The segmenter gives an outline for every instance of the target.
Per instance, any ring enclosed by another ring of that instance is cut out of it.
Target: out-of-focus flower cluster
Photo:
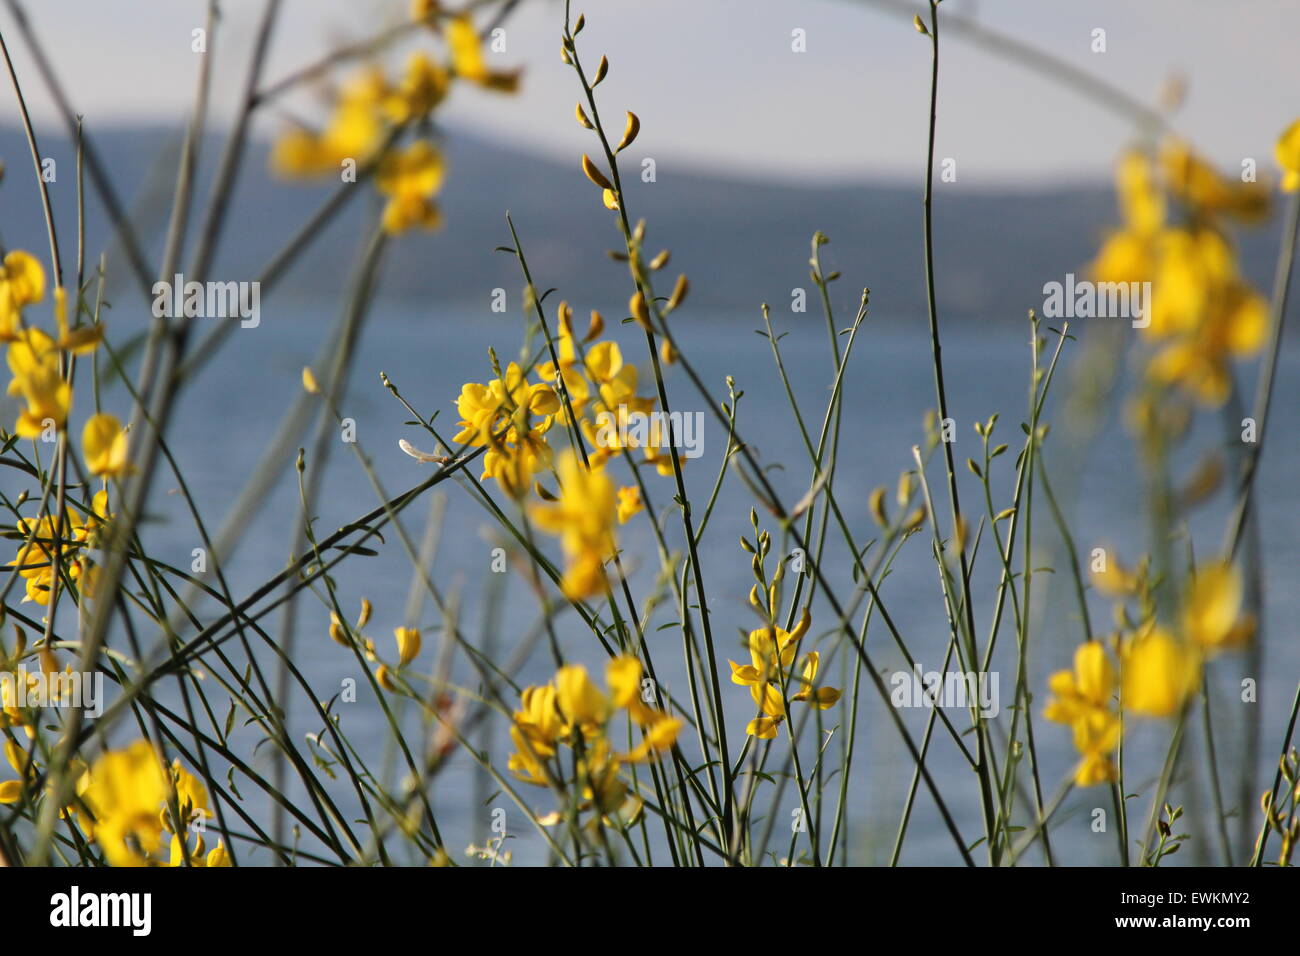
[[[514,713],[510,733],[516,749],[509,759],[508,768],[518,779],[540,786],[550,786],[574,799],[577,810],[595,810],[594,824],[615,814],[628,823],[641,811],[639,797],[631,793],[621,771],[624,765],[642,763],[672,748],[683,722],[643,701],[642,664],[632,656],[618,656],[607,665],[607,692],[599,689],[583,665],[561,666],[550,683],[526,688],[521,695],[521,708]],[[642,739],[628,751],[620,753],[610,738],[616,716],[623,711]],[[557,823],[564,815],[557,812],[544,822]],[[561,749],[572,750],[572,759],[561,759]]]
[[[1204,662],[1225,651],[1241,648],[1249,642],[1256,628],[1253,616],[1242,611],[1243,589],[1240,573],[1226,561],[1200,566],[1187,585],[1176,624],[1168,628],[1157,621],[1154,588],[1144,564],[1132,572],[1111,561],[1104,572],[1094,573],[1094,583],[1100,592],[1115,598],[1118,629],[1108,640],[1088,640],[1076,650],[1073,670],[1058,671],[1048,680],[1052,697],[1045,711],[1046,719],[1070,726],[1081,760],[1075,771],[1075,783],[1086,786],[1117,779],[1112,757],[1122,735],[1121,713],[1147,717],[1177,716],[1200,685]]]
[[[97,321],[69,327],[67,291],[59,286],[53,292],[55,335],[28,321],[28,309],[45,301],[46,273],[37,257],[19,249],[9,252],[0,265],[0,342],[6,343],[6,358],[11,377],[6,391],[20,400],[20,410],[11,435],[54,447],[64,439],[73,404],[73,370],[76,358],[93,352],[102,342],[103,328]],[[35,518],[18,518],[16,530],[23,540],[9,565],[17,568],[25,583],[25,600],[48,606],[57,568],[87,596],[93,596],[96,569],[88,553],[95,548],[110,517],[107,489],[100,489],[83,512],[74,503],[65,508],[62,522],[48,508]],[[130,473],[127,434],[117,417],[107,412],[95,412],[83,423],[81,447],[85,473],[104,479],[120,478]]]
[[[431,138],[431,116],[458,80],[503,93],[516,91],[520,73],[489,70],[478,32],[468,15],[445,15],[435,3],[413,3],[412,16],[440,38],[443,51],[438,58],[422,50],[411,54],[401,75],[391,80],[379,66],[368,65],[346,80],[334,95],[330,116],[319,130],[299,126],[284,133],[271,150],[271,168],[288,178],[316,178],[339,176],[345,182],[356,181],[359,170],[373,167],[375,186],[386,199],[382,217],[383,228],[392,235],[414,228],[433,229],[441,223],[435,199],[445,179],[445,159]],[[408,131],[413,135],[405,147],[398,144]]]

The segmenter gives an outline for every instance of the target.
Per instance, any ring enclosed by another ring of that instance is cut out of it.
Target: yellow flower
[[[170,769],[172,783],[176,791],[177,803],[180,814],[179,828],[172,825],[170,815],[170,808],[164,808],[161,820],[164,827],[173,833],[183,831],[197,818],[206,818],[209,812],[208,795],[206,788],[198,778],[184,769],[179,760],[175,759]]]
[[[1209,316],[1217,288],[1232,277],[1235,269],[1231,249],[1221,234],[1210,228],[1193,229],[1172,229],[1162,233],[1157,245],[1158,267],[1153,277],[1155,285],[1151,307],[1151,323],[1145,331],[1148,336],[1159,338],[1194,332]]]
[[[185,865],[185,857],[184,840],[179,836],[173,835],[170,842],[170,857],[168,867],[181,867]],[[205,867],[205,846],[201,833],[195,833],[195,846],[190,850],[189,859],[190,867]]]
[[[6,254],[0,266],[0,340],[10,340],[17,336],[22,309],[28,305],[39,303],[44,296],[45,276],[40,261],[30,254],[20,250],[14,250]]]
[[[1073,670],[1058,671],[1049,678],[1049,686],[1054,696],[1047,706],[1044,716],[1052,722],[1070,723],[1082,709],[1109,706],[1116,686],[1115,672],[1103,646],[1100,641],[1088,641],[1076,648]]]
[[[1115,770],[1111,756],[1119,742],[1121,725],[1118,712],[1112,707],[1112,698],[1117,685],[1116,675],[1105,649],[1100,641],[1088,641],[1076,648],[1073,670],[1058,671],[1049,678],[1049,688],[1053,696],[1044,711],[1045,719],[1071,726],[1075,747],[1082,759],[1076,768],[1074,778],[1077,785],[1088,786],[1115,779]]]
[[[547,781],[540,761],[554,755],[564,724],[556,704],[556,688],[552,685],[526,687],[521,696],[522,709],[514,713],[510,733],[516,749],[508,760],[508,769],[521,780],[539,785],[545,785]]]
[[[454,70],[457,76],[484,87],[505,92],[513,92],[518,88],[519,72],[495,72],[487,68],[478,34],[470,18],[466,14],[452,18],[448,24],[446,33]]]
[[[56,521],[46,513],[35,520],[23,518],[18,520],[17,529],[24,539],[17,554],[8,564],[16,567],[25,581],[26,599],[47,606],[53,578],[53,544],[55,537]],[[93,596],[95,569],[83,553],[84,548],[96,546],[101,526],[109,520],[106,491],[102,490],[92,498],[92,511],[83,519],[77,510],[69,509],[63,536],[62,561],[68,577],[80,582],[83,596]]]
[[[1094,586],[1103,594],[1110,597],[1126,597],[1136,593],[1139,585],[1138,575],[1124,567],[1117,559],[1108,558],[1103,570],[1092,570],[1091,575]]]
[[[600,777],[595,790],[622,793],[614,780],[620,763],[642,762],[673,746],[683,721],[641,701],[641,663],[634,657],[626,655],[611,659],[607,669],[608,694],[598,688],[583,665],[561,666],[551,684],[526,688],[521,696],[522,708],[514,713],[510,733],[516,749],[509,758],[508,767],[518,779],[541,786],[549,782],[545,762],[556,754],[562,741],[588,754],[600,754],[590,767]],[[618,755],[609,752],[605,731],[610,720],[620,709],[626,711],[630,719],[643,731],[643,741],[628,754]],[[585,782],[584,799],[592,799],[591,781]]]
[[[521,695],[522,710],[514,712],[514,722],[540,753],[547,755],[554,754],[556,744],[564,729],[564,725],[557,703],[557,691],[553,684],[526,688]]]
[[[626,405],[631,411],[648,412],[653,404],[653,399],[639,399],[636,395],[638,376],[636,366],[625,364],[617,343],[610,341],[596,343],[586,354],[586,371],[596,385],[605,410],[612,412]]]
[[[639,724],[647,722],[639,716],[647,709],[641,699],[642,664],[636,657],[629,655],[621,655],[610,660],[606,674],[613,706],[628,709]]]
[[[33,731],[30,718],[18,705],[19,697],[16,681],[0,681],[0,729],[15,727],[22,727],[29,738],[33,736]],[[40,678],[35,674],[28,671],[27,679],[29,686]]]
[[[654,754],[671,749],[683,725],[682,721],[642,701],[642,665],[638,659],[630,655],[622,655],[611,660],[607,668],[607,676],[612,706],[617,709],[625,709],[633,722],[644,730],[642,742],[620,759],[630,763],[642,762]]]
[[[1109,235],[1090,271],[1096,280],[1102,282],[1144,281],[1149,279],[1154,265],[1154,242],[1164,223],[1165,207],[1163,196],[1157,187],[1150,161],[1144,153],[1130,150],[1121,158],[1117,171],[1117,190],[1121,214],[1126,228]]]
[[[394,630],[399,652],[399,667],[406,667],[419,654],[422,643],[421,635],[418,629],[407,627],[399,627]]]
[[[224,842],[219,840],[217,846],[207,854],[206,865],[209,868],[221,868],[230,867],[232,863],[228,852],[224,846]]]
[[[1231,383],[1230,358],[1252,356],[1264,344],[1270,326],[1267,301],[1239,278],[1232,248],[1219,233],[1209,228],[1169,231],[1162,236],[1146,335],[1168,341],[1152,360],[1148,373],[1160,384],[1181,386],[1205,404],[1217,407],[1227,398]]]
[[[99,413],[88,419],[83,429],[82,439],[83,453],[90,474],[101,477],[120,477],[126,474],[130,468],[127,458],[127,435],[120,422],[113,414]]]
[[[445,164],[441,153],[425,140],[418,140],[405,150],[390,153],[382,160],[376,173],[376,187],[389,198],[382,215],[383,228],[390,234],[397,234],[418,226],[427,229],[436,228],[440,223],[440,212],[431,199],[441,188],[445,175]]]
[[[560,586],[567,597],[578,600],[600,593],[606,586],[603,564],[616,548],[613,530],[617,509],[614,485],[601,467],[585,467],[570,449],[559,461],[558,472],[561,486],[558,500],[554,503],[538,503],[528,511],[535,523],[545,532],[560,536],[562,549],[569,560]]]
[[[624,524],[634,516],[644,510],[644,505],[642,501],[640,488],[636,486],[627,486],[618,488],[618,520],[620,524]]]
[[[1213,214],[1222,213],[1245,223],[1258,222],[1267,217],[1269,206],[1268,192],[1260,184],[1229,180],[1221,175],[1200,157],[1196,155],[1186,143],[1175,140],[1166,145],[1162,155],[1162,163],[1171,193],[1197,212]]]
[[[6,739],[4,743],[4,751],[6,759],[20,779],[14,780],[0,781],[0,804],[11,804],[19,802],[25,789],[33,783],[37,775],[35,764],[31,757],[12,740]],[[7,681],[4,686],[9,686]]]
[[[445,97],[450,87],[450,79],[446,69],[418,50],[409,57],[405,73],[397,87],[384,98],[383,107],[390,120],[398,125],[427,116]]]
[[[140,739],[124,750],[106,752],[83,775],[77,787],[78,794],[93,816],[91,834],[111,866],[140,866],[150,864],[161,846],[163,829],[159,811],[170,793],[167,772],[152,744]]]
[[[620,775],[621,759],[614,754],[607,741],[601,738],[587,749],[585,755],[577,764],[577,777],[583,784],[582,793],[584,800],[591,802],[602,816],[618,811],[626,800],[628,788]]]
[[[1183,602],[1183,624],[1185,633],[1191,642],[1210,653],[1242,646],[1250,640],[1254,631],[1254,620],[1251,615],[1241,615],[1242,585],[1239,572],[1228,563],[1218,563],[1198,569]]]
[[[1300,190],[1300,119],[1296,119],[1281,135],[1275,147],[1275,157],[1284,174],[1281,187],[1284,191],[1293,192]]]
[[[8,394],[24,398],[26,407],[21,411],[14,430],[21,437],[38,438],[49,425],[61,429],[66,421],[72,399],[71,387],[62,375],[58,350],[54,341],[41,329],[29,328],[20,333],[10,342],[7,352],[7,361],[13,377],[8,387]]]
[[[1261,221],[1268,213],[1267,190],[1254,183],[1238,183],[1221,175],[1183,143],[1172,139],[1162,150],[1159,171],[1145,154],[1131,150],[1122,157],[1117,170],[1117,190],[1124,227],[1107,237],[1089,271],[1098,282],[1151,282],[1151,296],[1145,307],[1143,334],[1161,345],[1148,366],[1148,377],[1162,386],[1176,386],[1207,406],[1221,406],[1232,388],[1231,360],[1255,354],[1268,336],[1269,314],[1266,301],[1239,276],[1235,253],[1219,224],[1224,216],[1246,223]],[[1187,226],[1167,225],[1166,194],[1186,209]]]
[[[1123,650],[1123,707],[1133,713],[1156,717],[1165,717],[1177,713],[1200,681],[1201,661],[1199,651],[1180,642],[1165,630],[1153,625],[1144,633],[1129,639]]]
[[[767,627],[751,630],[747,642],[751,657],[751,665],[741,665],[729,660],[732,671],[732,681],[745,687],[773,680],[778,672],[790,667],[795,657],[797,643],[810,627],[810,616],[806,607],[793,630],[788,632],[778,627]]]
[[[359,166],[369,161],[382,144],[388,127],[380,110],[391,94],[383,75],[377,69],[367,68],[344,85],[329,123],[323,132],[315,133],[305,129],[290,130],[275,143],[270,156],[271,167],[280,175],[292,177],[307,177],[339,174],[344,161],[351,160]]]
[[[550,465],[551,450],[544,437],[552,423],[552,417],[560,408],[560,401],[553,388],[545,384],[527,382],[519,366],[511,362],[502,377],[486,384],[464,383],[457,404],[461,428],[452,441],[477,446],[489,445],[481,478],[494,478],[509,493],[518,497],[526,492],[532,475]]]
[[[681,719],[662,714],[650,723],[644,728],[643,740],[630,752],[621,756],[623,762],[636,763],[646,761],[654,754],[670,750],[674,744],[684,723]]]
[[[54,311],[58,333],[57,348],[68,351],[76,355],[88,354],[97,348],[103,337],[103,326],[99,324],[84,325],[74,329],[69,329],[67,294],[66,289],[60,286],[54,289]]]
[[[610,712],[610,702],[605,696],[590,680],[586,668],[580,665],[564,666],[557,671],[555,679],[557,705],[568,726],[580,729],[585,733],[595,733],[606,723]]]
[[[746,733],[764,740],[776,737],[778,726],[785,716],[785,703],[781,687],[794,663],[798,642],[809,629],[811,620],[806,606],[792,631],[776,627],[759,628],[750,632],[747,642],[752,662],[745,666],[729,660],[732,683],[749,687],[759,714],[747,724]],[[793,701],[803,701],[819,709],[827,709],[838,701],[841,692],[837,689],[815,687],[815,680],[819,664],[819,655],[812,651],[805,659],[803,671],[798,679],[800,690],[789,697]]]
[[[817,709],[828,709],[838,701],[841,695],[841,690],[829,687],[819,687],[814,684],[819,666],[819,653],[814,651],[807,654],[800,678],[801,690],[790,699],[794,701],[806,702]]]

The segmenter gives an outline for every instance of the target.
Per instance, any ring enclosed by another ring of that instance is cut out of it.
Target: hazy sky
[[[773,176],[804,181],[827,177],[917,177],[924,157],[930,47],[904,17],[871,0],[589,0],[573,8],[588,15],[581,48],[588,63],[607,52],[613,65],[599,102],[614,122],[629,107],[643,119],[640,149],[663,169],[679,164],[745,176]],[[1216,159],[1235,168],[1245,156],[1270,169],[1275,135],[1300,113],[1295,51],[1300,32],[1300,1],[1284,0],[946,0],[940,14],[969,15],[1153,103],[1168,76],[1181,72],[1190,84],[1175,126]],[[977,185],[1034,184],[1107,175],[1116,151],[1134,134],[1133,124],[1044,76],[1003,60],[956,35],[947,35],[941,73],[939,155],[956,158],[959,183]],[[190,31],[203,22],[206,0],[25,0],[34,25],[89,125],[145,120],[182,122],[191,102],[198,57],[190,51]],[[523,94],[507,98],[472,89],[459,89],[441,113],[447,122],[514,145],[571,159],[590,145],[590,136],[572,121],[576,82],[558,58],[562,2],[525,0],[507,23],[507,50],[493,65],[525,67]],[[406,15],[407,0],[285,0],[267,75],[278,78],[342,41],[358,39]],[[262,0],[223,0],[224,20],[216,38],[217,116],[229,116]],[[0,19],[38,123],[54,114],[5,8]],[[319,116],[315,98],[300,95],[285,105],[307,118]],[[0,122],[17,120],[8,83],[0,94]],[[1106,30],[1106,53],[1091,51],[1096,28]],[[791,51],[795,29],[806,31],[806,53]],[[284,121],[270,116],[261,128],[270,131]]]

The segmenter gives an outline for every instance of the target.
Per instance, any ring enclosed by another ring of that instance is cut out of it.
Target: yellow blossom
[[[1166,717],[1177,713],[1198,684],[1201,671],[1201,659],[1198,650],[1178,641],[1170,632],[1152,625],[1144,632],[1130,639],[1123,648],[1123,705],[1126,710],[1145,716]]]
[[[604,813],[614,804],[613,795],[624,792],[616,779],[620,764],[642,762],[673,747],[683,722],[641,700],[641,661],[626,654],[611,660],[607,669],[608,693],[599,689],[583,665],[562,665],[551,684],[526,688],[521,696],[522,708],[514,713],[510,733],[517,750],[509,757],[508,768],[521,780],[542,786],[548,782],[547,762],[564,742],[585,754],[598,756],[586,769],[599,777],[596,781],[584,780],[584,799],[591,800],[594,791],[604,792],[608,798],[599,801]],[[625,711],[633,723],[642,730],[642,741],[628,754],[615,754],[609,747],[606,736],[608,723],[618,711]],[[551,776],[563,772],[560,767]]]
[[[396,88],[389,91],[382,101],[383,108],[389,119],[397,125],[427,116],[446,96],[450,86],[450,78],[446,69],[423,53],[416,51],[408,59],[405,73]]]
[[[590,735],[603,727],[610,714],[610,702],[590,679],[586,668],[580,665],[560,667],[555,676],[556,702],[561,714],[569,727],[577,728]]]
[[[374,158],[388,129],[380,108],[392,95],[383,76],[377,69],[367,68],[351,79],[342,89],[328,125],[319,133],[304,129],[292,129],[275,142],[270,159],[272,167],[280,176],[307,177],[339,174],[343,163],[350,161],[359,166]]]
[[[787,679],[794,679],[790,672],[795,660],[798,642],[807,632],[812,622],[806,606],[795,626],[790,632],[778,627],[765,627],[750,631],[747,641],[752,663],[744,665],[729,660],[732,683],[749,687],[759,715],[748,723],[746,733],[761,739],[773,739],[776,735],[778,726],[785,716],[785,704],[782,687]],[[802,675],[797,679],[800,689],[789,697],[793,701],[801,701],[825,710],[839,700],[840,691],[833,688],[817,688],[815,682],[820,656],[813,652],[806,657]]]
[[[39,438],[47,427],[62,428],[66,422],[72,399],[72,388],[62,375],[57,345],[44,331],[29,327],[10,342],[7,352],[7,361],[13,377],[8,387],[8,394],[22,397],[25,403],[14,429],[15,433],[25,438]]]
[[[545,438],[554,414],[560,410],[560,401],[553,388],[545,384],[528,382],[519,366],[512,362],[501,377],[485,384],[465,383],[457,402],[461,428],[452,441],[478,446],[489,446],[481,478],[495,478],[509,494],[520,496],[527,491],[532,475],[550,465],[551,450]]]
[[[626,486],[618,488],[618,520],[620,524],[624,524],[634,516],[644,510],[644,506],[641,496],[641,492],[639,486]]]
[[[1172,194],[1201,214],[1224,214],[1245,223],[1254,223],[1266,218],[1269,210],[1268,192],[1258,183],[1228,180],[1183,142],[1174,139],[1165,146],[1161,159],[1167,181]]]
[[[1154,171],[1148,158],[1143,152],[1129,151],[1121,158],[1117,172],[1117,188],[1120,210],[1126,228],[1111,234],[1105,241],[1090,271],[1098,282],[1124,282],[1149,280],[1154,263],[1153,243],[1164,223],[1165,209],[1163,197],[1156,185]]]
[[[1242,646],[1250,640],[1254,630],[1254,618],[1241,613],[1242,585],[1240,574],[1231,564],[1217,563],[1198,569],[1183,602],[1183,627],[1189,641],[1210,653]]]
[[[816,686],[815,681],[819,667],[819,654],[814,650],[806,656],[804,666],[799,679],[801,689],[790,700],[806,702],[816,709],[828,709],[838,701],[842,692],[836,688]]]
[[[399,627],[394,630],[399,652],[399,667],[406,667],[419,654],[422,644],[420,631],[414,628],[406,627]]]
[[[1300,190],[1300,119],[1296,119],[1281,135],[1275,147],[1275,157],[1284,174],[1281,187],[1284,191],[1293,192]]]
[[[559,463],[560,494],[557,502],[536,504],[530,510],[530,517],[544,531],[559,536],[568,563],[561,585],[566,596],[578,600],[600,593],[606,586],[603,564],[616,548],[613,531],[617,509],[614,485],[601,467],[585,467],[572,451],[567,451]]]
[[[140,739],[123,750],[106,752],[83,775],[77,787],[78,795],[92,813],[91,835],[112,866],[140,866],[152,863],[162,844],[163,827],[160,812],[170,792],[167,771],[153,745]]]
[[[1112,702],[1117,683],[1114,669],[1103,645],[1098,641],[1088,641],[1076,648],[1073,670],[1058,671],[1049,678],[1049,688],[1053,696],[1044,711],[1045,719],[1071,726],[1074,745],[1081,758],[1073,776],[1078,786],[1089,786],[1116,779],[1112,755],[1119,742],[1121,725],[1118,712]]]
[[[20,801],[24,792],[36,779],[36,768],[32,757],[12,740],[6,739],[3,746],[6,760],[20,779],[0,781],[0,804],[13,804]]]
[[[219,840],[217,846],[207,854],[205,863],[208,868],[223,868],[232,866],[232,862],[229,854],[224,845],[224,841]]]
[[[504,92],[513,92],[518,88],[519,72],[500,72],[488,70],[477,31],[468,15],[460,15],[451,19],[447,26],[446,33],[454,70],[457,76],[484,87]]]
[[[88,471],[98,477],[122,477],[130,470],[127,458],[127,435],[120,422],[113,414],[99,413],[89,418],[83,428],[82,441],[83,453]]]
[[[383,227],[389,234],[397,234],[415,227],[429,229],[436,228],[440,223],[440,213],[432,198],[441,188],[445,174],[445,164],[441,153],[425,140],[418,140],[405,150],[389,153],[380,164],[376,174],[376,185],[380,192],[389,197],[382,214]]]
[[[13,250],[6,254],[0,266],[0,340],[11,340],[18,335],[22,309],[28,305],[39,303],[44,296],[45,278],[43,269],[38,259],[26,252],[19,250]]]

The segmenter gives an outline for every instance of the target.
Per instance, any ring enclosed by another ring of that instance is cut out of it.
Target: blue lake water
[[[460,385],[490,378],[486,349],[494,345],[504,362],[518,353],[522,323],[483,311],[378,303],[366,322],[341,412],[355,421],[357,441],[390,496],[418,482],[430,469],[399,452],[398,439],[433,446],[379,381],[385,371],[413,405],[451,435]],[[169,438],[210,527],[218,528],[301,388],[299,374],[325,338],[335,306],[264,304],[261,325],[237,331],[184,395]],[[1300,556],[1295,484],[1300,455],[1289,420],[1300,396],[1300,349],[1286,348],[1279,371],[1272,435],[1258,481],[1265,574],[1262,666],[1238,654],[1213,663],[1217,739],[1230,807],[1237,807],[1242,727],[1257,714],[1264,727],[1248,813],[1270,778],[1300,666],[1294,623],[1300,615],[1294,571]],[[866,497],[877,484],[892,488],[922,436],[922,415],[935,404],[926,324],[892,317],[869,319],[859,334],[848,377],[836,496],[860,546],[875,535]],[[1119,383],[1105,390],[1097,431],[1074,432],[1063,408],[1076,356],[1105,333],[1085,320],[1076,325],[1049,410],[1048,467],[1082,554],[1104,544],[1130,562],[1148,543],[1142,470],[1121,419],[1127,360],[1114,357]],[[722,398],[727,374],[744,390],[738,423],[788,504],[807,491],[810,469],[757,315],[690,315],[687,308],[673,326],[707,384]],[[998,434],[1014,451],[997,460],[995,510],[1006,507],[1028,398],[1028,327],[1002,321],[951,323],[943,329],[949,405],[957,424],[956,458],[981,455],[972,423],[1000,412]],[[448,482],[434,578],[455,599],[461,630],[477,641],[489,625],[498,656],[505,656],[536,621],[536,607],[523,581],[512,573],[486,587],[498,535],[490,515],[463,488]],[[1067,568],[1042,494],[1035,500],[1035,567],[1054,565],[1035,585],[1029,665],[1043,786],[1050,799],[1075,760],[1067,729],[1041,720],[1046,675],[1068,664],[1082,633]],[[747,690],[728,683],[725,658],[745,659],[739,633],[755,625],[745,600],[753,578],[737,537],[749,531],[750,494],[731,476],[711,517],[702,551],[734,759],[752,709]],[[887,862],[913,767],[881,699],[864,683],[850,796],[850,861]],[[337,692],[346,678],[359,679],[359,700],[339,708],[352,742],[378,773],[396,767],[381,714],[351,654],[328,639],[326,606],[309,592],[298,603],[296,657],[322,698]],[[485,836],[493,807],[504,807],[515,862],[543,862],[545,848],[519,810],[492,785],[477,787],[473,761],[459,753],[432,789],[432,804],[452,854]],[[915,536],[903,549],[880,593],[896,625],[925,669],[940,669],[949,634],[927,536]],[[293,466],[302,438],[273,449],[283,469],[224,568],[237,597],[283,568],[300,504]],[[392,628],[405,622],[412,566],[393,534],[376,557],[353,557],[334,574],[345,611],[368,597],[376,608],[367,632],[392,659]],[[831,377],[825,322],[813,313],[776,316],[784,357],[810,430],[819,429]],[[1072,793],[1053,822],[1053,850],[1070,863],[1114,863],[1114,821],[1103,835],[1090,829],[1095,806],[1112,814],[1108,789]],[[334,439],[315,517],[318,533],[325,534],[376,506],[378,500],[351,447]],[[144,536],[163,557],[185,567],[199,542],[172,478],[160,472]],[[944,734],[937,732],[928,763],[968,844],[982,835],[976,781]],[[1191,732],[1175,796],[1189,806],[1187,825],[1196,838],[1177,861],[1215,860],[1200,732]],[[1152,722],[1131,727],[1125,750],[1134,829],[1142,821],[1171,727]],[[901,860],[915,864],[959,863],[952,840],[922,788]],[[662,681],[675,693],[685,689],[680,630],[655,628],[676,618],[670,602],[659,609],[646,634]],[[637,601],[651,593],[657,562],[652,535],[642,515],[621,532]],[[704,455],[686,468],[687,487],[696,502],[708,499],[726,440],[711,415],[704,431]],[[1197,556],[1207,559],[1219,546],[1227,516],[1225,491],[1197,510],[1192,526]],[[1206,413],[1177,457],[1179,473],[1189,475],[1200,451],[1223,442],[1220,418]],[[565,654],[596,667],[603,653],[571,614],[556,623]],[[996,568],[986,539],[976,572],[978,634],[988,635]],[[841,599],[854,595],[847,550],[832,533],[823,569]],[[886,679],[904,664],[877,615],[866,641]],[[1007,617],[995,661],[1004,703],[1012,697],[1014,635]],[[437,656],[439,616],[426,600],[417,619],[427,637],[416,667],[431,672]],[[701,412],[706,406],[679,368],[668,370],[668,387],[675,409]],[[777,812],[772,850],[786,854],[796,793],[787,785]],[[807,647],[832,647],[830,607],[819,598]],[[643,341],[624,327],[613,331],[649,389]],[[320,729],[299,694],[288,702],[296,740]],[[823,714],[836,764],[849,713],[843,704]],[[553,666],[541,645],[520,673],[523,681],[545,681]],[[419,502],[402,515],[413,541],[421,541],[430,506]],[[982,512],[979,484],[959,466],[964,507]],[[671,504],[671,480],[649,473],[650,490],[660,511]],[[1089,592],[1094,629],[1108,628],[1112,613],[1102,597]],[[1240,704],[1237,688],[1244,677],[1258,679],[1258,703]],[[519,785],[539,813],[552,809],[548,791]],[[900,711],[918,740],[927,712]],[[775,742],[767,770],[779,772],[786,750],[784,739]],[[946,500],[938,459],[928,472],[938,500]],[[126,412],[121,387],[105,390],[106,406]],[[458,654],[455,680],[472,687],[474,674]],[[252,813],[267,818],[253,787],[243,786]],[[346,781],[333,785],[342,806],[355,810]],[[681,545],[676,515],[667,522],[670,543]],[[492,752],[503,771],[507,749],[498,739]],[[270,752],[262,747],[253,764],[265,774]],[[234,736],[248,751],[257,737],[246,730]],[[224,716],[225,696],[213,686],[214,707]],[[278,634],[278,612],[262,622]],[[965,728],[966,713],[954,709],[951,718]]]

